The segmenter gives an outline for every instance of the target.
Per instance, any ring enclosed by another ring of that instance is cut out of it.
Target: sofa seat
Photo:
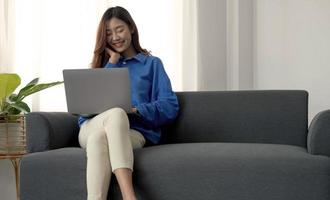
[[[20,192],[25,199],[40,199],[50,200],[67,199],[69,194],[72,199],[81,200],[86,199],[87,192],[86,187],[86,153],[83,149],[75,147],[71,147],[67,148],[62,148],[43,152],[39,152],[25,155],[21,162],[21,173],[21,187],[26,188]],[[48,195],[52,193],[57,195]],[[73,193],[75,197],[71,197]]]
[[[305,148],[291,145],[244,143],[187,143],[185,144],[169,144],[144,148],[135,150],[135,156],[134,177],[140,177],[134,179],[136,190],[141,199],[155,199],[159,200],[180,199],[194,199],[198,200],[209,199],[233,199],[237,200],[260,199],[274,200],[287,199],[328,199],[329,191],[326,187],[330,187],[330,157],[324,156],[310,155]],[[47,199],[59,199],[64,198],[68,195],[61,191],[68,191],[76,195],[76,199],[84,199],[86,195],[85,177],[86,167],[86,160],[85,151],[80,148],[63,148],[45,152],[29,154],[22,161],[23,167],[22,178],[25,190],[29,192],[29,185],[25,185],[24,180],[34,180],[31,189],[40,188],[40,191],[27,193],[34,194]],[[120,196],[118,185],[113,178],[109,197]],[[52,197],[48,196],[48,190],[58,190],[58,195]],[[54,188],[43,187],[49,184],[58,186]],[[37,174],[26,173],[34,170]],[[47,178],[47,174],[53,175]]]
[[[306,149],[298,146],[270,144],[228,143],[189,143],[187,144],[171,144],[152,147],[152,150],[147,148],[136,151],[135,174],[142,179],[137,181],[139,186],[143,191],[147,191],[146,197],[157,197],[157,200],[180,199],[209,199],[244,200],[255,199],[266,200],[299,199],[329,199],[330,173],[330,158],[326,156],[312,156],[307,153]]]

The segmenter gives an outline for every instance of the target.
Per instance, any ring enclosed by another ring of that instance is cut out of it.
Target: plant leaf
[[[32,85],[36,85],[38,83],[39,79],[40,78],[36,78],[34,79],[29,83],[24,87],[26,87]]]
[[[18,101],[20,101],[25,98],[25,97],[30,95],[32,94],[48,88],[51,87],[55,86],[56,85],[61,84],[64,82],[62,81],[57,81],[59,82],[54,82],[42,84],[38,84],[33,86],[34,87],[29,88],[26,90],[22,92],[21,91],[21,95],[18,99]]]
[[[0,115],[7,115],[8,113],[9,106],[8,108],[9,104],[9,103],[5,101],[5,102],[2,103],[1,111]]]
[[[14,107],[10,107],[7,112],[7,115],[17,115],[21,113],[22,111]]]
[[[16,74],[12,74],[5,73],[1,74],[0,75],[0,99],[3,99],[7,97],[14,92],[16,88],[20,85],[21,81],[20,77]]]
[[[14,94],[12,94],[7,98],[12,102],[17,101],[18,97],[18,95],[13,93]]]
[[[11,115],[15,115],[19,114],[23,112],[23,113],[27,113],[30,112],[30,108],[29,107],[26,103],[22,102],[16,102],[12,104],[10,104],[8,105],[9,109],[8,110],[8,114]]]
[[[21,98],[25,92],[29,90],[29,89],[33,87],[38,83],[39,79],[40,78],[36,78],[34,79],[30,82],[24,87],[20,90],[16,98],[16,100],[18,99],[22,99]]]

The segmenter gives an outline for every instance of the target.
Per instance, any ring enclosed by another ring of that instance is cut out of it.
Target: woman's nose
[[[113,33],[112,38],[114,40],[118,40],[119,38],[118,34],[117,33]]]

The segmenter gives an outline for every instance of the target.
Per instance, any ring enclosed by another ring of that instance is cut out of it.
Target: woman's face
[[[107,23],[106,33],[107,35],[107,42],[110,47],[117,52],[124,55],[126,58],[127,54],[133,50],[134,52],[134,48],[131,44],[132,36],[131,37],[132,32],[128,26],[125,22],[115,17],[110,19]]]

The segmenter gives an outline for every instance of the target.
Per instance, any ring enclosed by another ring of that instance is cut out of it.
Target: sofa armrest
[[[26,115],[27,146],[28,153],[44,151],[54,149],[79,145],[78,141],[78,137],[79,129],[77,122],[77,117],[65,112],[31,112]]]
[[[330,110],[326,110],[317,114],[313,119],[310,125],[308,133],[308,138],[307,142],[308,152],[315,155],[325,155],[330,157]]]

